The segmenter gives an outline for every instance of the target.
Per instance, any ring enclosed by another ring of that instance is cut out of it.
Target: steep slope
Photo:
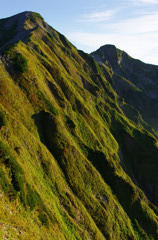
[[[104,67],[105,66],[111,69],[113,73],[111,85],[115,88],[117,92],[125,101],[127,103],[132,106],[139,111],[143,118],[153,129],[157,131],[158,127],[157,119],[158,115],[158,80],[157,82],[158,76],[158,66],[143,63],[139,60],[134,59],[124,52],[118,49],[112,45],[106,45],[101,47],[96,51],[91,54],[96,60],[100,64]]]
[[[92,57],[78,50],[63,36],[47,24],[39,14],[29,12],[25,12],[0,21],[2,42],[1,47],[0,84],[0,201],[1,224],[0,229],[0,238],[19,239],[142,239],[158,239],[158,214],[157,163],[158,155],[157,138],[143,128],[127,118],[120,107],[120,98],[110,84],[111,78],[107,79],[108,69],[103,71]],[[12,36],[7,36],[5,32],[15,20],[16,24]],[[150,146],[150,151],[145,147]]]

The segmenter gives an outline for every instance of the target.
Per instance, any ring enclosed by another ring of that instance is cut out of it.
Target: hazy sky
[[[95,50],[105,44],[113,44],[117,47],[125,51],[133,57],[140,59],[145,62],[156,64],[158,65],[158,0],[108,0],[110,1],[102,0],[77,0],[79,1],[71,0],[29,0],[25,1],[19,0],[11,0],[5,1],[1,0],[0,14],[0,18],[7,17],[23,11],[34,11],[40,13],[48,24],[63,34],[78,48],[89,53]]]

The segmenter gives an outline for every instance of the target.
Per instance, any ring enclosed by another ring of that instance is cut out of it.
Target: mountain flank
[[[98,63],[98,64],[104,68],[105,66],[112,70],[113,74],[111,83],[113,87],[116,91],[125,101],[127,103],[139,111],[144,120],[157,132],[158,126],[157,120],[158,114],[158,66],[154,65],[146,64],[129,56],[127,53],[118,49],[112,45],[105,45],[96,51],[91,54]]]
[[[125,53],[113,46],[104,46],[90,55],[79,50],[68,41],[64,36],[48,25],[38,13],[30,12],[23,12],[12,17],[0,20],[0,176],[0,239],[29,239],[103,240],[126,239],[133,240],[146,239],[158,240],[158,177],[157,173],[158,163],[157,114],[157,96],[156,92],[157,82],[157,66],[147,65],[130,57]]]

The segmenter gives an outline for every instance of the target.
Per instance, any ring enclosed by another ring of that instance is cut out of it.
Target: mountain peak
[[[109,62],[111,67],[111,63],[112,61],[112,65],[118,66],[117,65],[119,60],[121,55],[122,55],[123,51],[122,52],[119,48],[118,50],[115,45],[108,44],[101,46],[99,49],[91,53],[92,57],[94,57],[97,62],[100,63],[101,63],[109,66]],[[110,58],[111,61],[109,61]]]
[[[19,40],[21,40],[23,41],[28,33],[28,31],[31,31],[41,25],[41,20],[43,25],[44,20],[39,13],[29,11],[25,11],[18,14],[12,16],[8,18],[1,19],[0,22],[0,49],[4,47],[9,44],[12,44]],[[9,35],[8,33],[9,31]]]
[[[116,50],[116,46],[112,44],[106,44],[102,46],[98,49],[102,50],[106,49],[109,50],[107,49]]]
[[[8,21],[10,19],[15,20],[13,19],[20,20],[22,20],[20,19],[25,17],[26,19],[30,17],[37,17],[37,16],[41,18],[42,18],[40,14],[36,12],[28,11],[23,11],[23,12],[13,15],[10,17],[5,18],[1,19],[0,18],[0,22]]]

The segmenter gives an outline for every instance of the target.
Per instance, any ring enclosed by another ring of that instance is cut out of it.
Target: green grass
[[[34,30],[27,43],[19,42],[5,54],[10,55],[12,60],[7,67],[1,66],[0,71],[2,78],[0,86],[0,104],[2,105],[0,113],[0,206],[1,222],[10,226],[5,225],[9,239],[68,239],[92,239],[96,240],[131,239],[155,239],[158,231],[156,199],[158,195],[157,180],[157,139],[142,127],[129,120],[120,108],[121,102],[111,85],[112,70],[104,69],[104,72],[91,56],[79,51],[63,36],[51,28],[46,30],[39,28]],[[38,14],[32,13],[34,24],[41,22]],[[147,180],[155,191],[153,195],[148,194]],[[135,110],[127,107],[128,115],[132,115]],[[143,192],[134,184],[135,178]],[[26,23],[26,29],[31,24],[29,19]],[[150,203],[144,193],[146,194],[155,205]],[[2,229],[2,237],[6,234]]]
[[[44,101],[44,102],[48,108],[50,112],[57,116],[59,113],[58,111],[53,105],[50,101],[51,100],[47,100],[49,99],[45,96],[46,95],[42,93],[44,92],[40,92],[39,95],[40,95],[40,99]]]
[[[4,112],[1,111],[0,114],[0,128],[3,126],[7,126],[7,122],[6,115],[5,116]]]
[[[37,19],[35,18],[41,18],[39,19],[44,20],[42,16],[38,13],[34,12],[32,12],[32,13],[33,18]]]
[[[13,58],[12,57],[13,65],[16,71],[22,73],[26,73],[28,70],[28,66],[27,61],[28,61],[24,55],[20,53],[17,53]]]
[[[41,223],[47,227],[49,227],[49,221],[47,216],[46,213],[42,212],[38,214],[40,215],[38,216],[40,221],[41,221]]]

